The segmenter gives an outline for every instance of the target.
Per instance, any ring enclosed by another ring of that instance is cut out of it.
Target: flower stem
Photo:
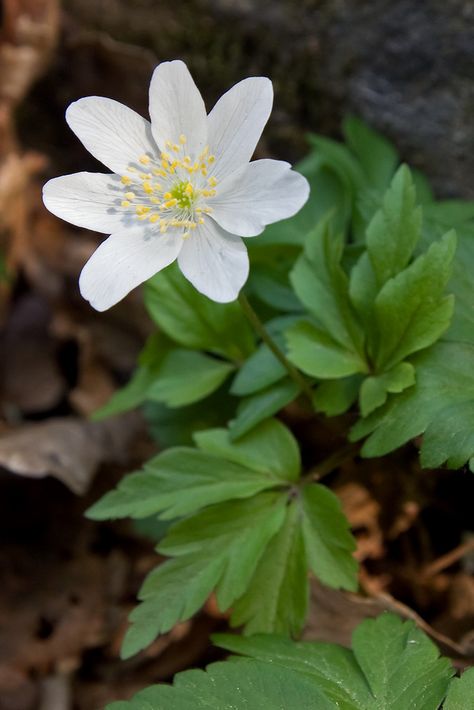
[[[291,364],[283,352],[270,335],[257,314],[242,291],[239,295],[238,300],[242,309],[255,331],[287,371],[292,380],[297,384],[300,389],[307,397],[313,407],[313,396],[311,388],[305,377]]]
[[[317,481],[332,472],[342,464],[349,460],[353,459],[359,452],[360,444],[356,443],[349,443],[314,466],[301,479],[301,483],[307,483]]]

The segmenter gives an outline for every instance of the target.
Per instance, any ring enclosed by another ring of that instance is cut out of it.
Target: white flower
[[[245,79],[224,94],[208,116],[202,98],[185,64],[180,60],[160,64],[153,73],[149,95],[150,123],[132,110],[113,100],[94,96],[81,99],[70,105],[66,113],[67,122],[88,150],[114,173],[108,174],[83,172],[52,179],[44,187],[44,203],[52,213],[73,224],[111,235],[96,250],[84,267],[79,282],[81,293],[96,309],[102,311],[114,305],[135,287],[177,259],[181,270],[198,291],[219,303],[235,300],[248,275],[248,254],[241,237],[252,237],[261,233],[267,224],[292,216],[304,205],[309,193],[308,182],[285,162],[272,160],[249,161],[271,112],[273,93],[271,81],[263,77]]]

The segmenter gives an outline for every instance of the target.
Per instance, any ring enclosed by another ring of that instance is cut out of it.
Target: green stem
[[[301,478],[300,483],[306,483],[319,480],[333,471],[346,461],[355,458],[353,457],[359,453],[360,444],[354,443],[350,443],[339,450],[332,454],[310,469],[306,475]]]
[[[256,332],[287,371],[292,380],[297,384],[299,388],[307,397],[313,407],[313,396],[311,388],[304,376],[291,364],[283,352],[270,335],[264,325],[242,291],[239,295],[238,300],[243,311]]]

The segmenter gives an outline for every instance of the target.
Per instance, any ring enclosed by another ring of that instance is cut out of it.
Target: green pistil
[[[176,183],[170,191],[173,198],[177,200],[177,206],[181,209],[187,209],[191,208],[194,200],[194,193],[192,187],[188,181],[180,181],[182,182]]]

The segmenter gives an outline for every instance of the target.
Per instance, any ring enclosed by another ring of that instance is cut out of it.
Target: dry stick
[[[469,553],[474,551],[474,540],[470,540],[460,545],[444,555],[440,557],[430,564],[425,567],[422,574],[426,577],[431,577],[447,568]]]
[[[306,379],[289,361],[283,352],[275,342],[266,329],[264,325],[244,294],[241,292],[239,295],[238,300],[243,311],[258,335],[285,368],[289,375],[298,386],[300,390],[304,393],[313,407],[313,394],[310,385]]]

